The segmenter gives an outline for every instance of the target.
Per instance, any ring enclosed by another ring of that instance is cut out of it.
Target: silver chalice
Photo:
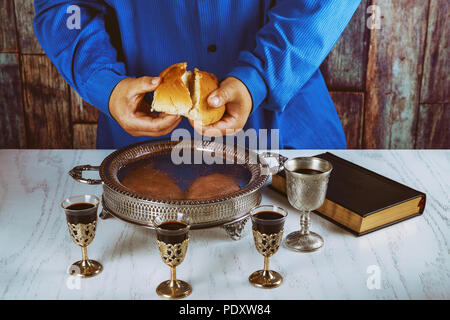
[[[314,157],[301,157],[288,160],[284,164],[286,176],[286,184],[288,200],[293,207],[300,211],[300,222],[301,230],[287,234],[285,245],[292,250],[305,252],[314,251],[322,247],[324,243],[323,238],[316,233],[310,231],[310,212],[319,208],[323,203],[325,199],[329,177],[332,170],[332,165],[328,161]]]

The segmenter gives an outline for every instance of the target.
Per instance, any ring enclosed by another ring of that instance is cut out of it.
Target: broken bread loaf
[[[196,67],[193,71],[187,71],[187,62],[175,64],[164,70],[160,75],[162,82],[155,91],[152,106],[152,111],[163,112],[169,114],[180,115],[199,122],[203,125],[213,124],[221,119],[225,111],[225,105],[218,108],[210,107],[207,102],[207,98],[211,92],[218,88],[218,82],[217,78],[214,74],[198,70]]]

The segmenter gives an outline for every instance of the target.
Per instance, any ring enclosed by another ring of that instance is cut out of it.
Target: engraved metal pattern
[[[171,267],[175,267],[182,263],[186,254],[187,249],[189,240],[189,237],[182,242],[174,244],[168,244],[161,241],[157,241],[160,252],[161,257],[165,264]]]
[[[286,183],[288,199],[291,205],[297,209],[303,211],[310,211],[318,209],[323,204],[326,194],[329,177],[329,174],[322,174],[306,176],[305,175],[299,176],[294,174],[286,169]]]
[[[283,230],[277,233],[271,234],[263,234],[256,230],[252,229],[253,231],[254,241],[258,252],[265,257],[269,257],[276,253],[281,243],[283,232]]]
[[[261,188],[267,183],[269,176],[262,174],[267,171],[268,164],[264,157],[260,157],[252,151],[241,147],[232,148],[210,141],[169,141],[156,143],[146,142],[133,145],[117,150],[104,159],[99,170],[101,179],[103,183],[103,204],[111,214],[127,222],[151,228],[153,227],[152,222],[156,216],[171,217],[180,211],[190,215],[192,229],[207,228],[221,225],[238,220],[248,215],[250,209],[260,204],[261,200]],[[223,197],[206,200],[164,200],[142,197],[120,183],[118,176],[120,170],[132,163],[153,155],[170,153],[178,148],[190,148],[204,152],[219,153],[227,159],[233,159],[237,163],[241,164],[250,172],[251,178],[247,185],[235,192]]]
[[[87,224],[81,223],[75,224],[67,223],[69,230],[70,235],[74,243],[82,247],[87,247],[93,240],[95,236],[96,228],[97,221],[93,221],[92,223]]]
[[[259,191],[248,195],[232,199],[223,200],[222,202],[208,204],[188,205],[178,205],[166,203],[156,203],[138,199],[122,195],[110,190],[108,186],[104,184],[103,202],[107,209],[112,213],[122,219],[132,223],[148,227],[152,227],[151,221],[157,216],[165,218],[174,218],[179,211],[187,214],[191,217],[192,223],[192,229],[202,228],[215,226],[235,220],[240,217],[247,216],[250,209],[258,205],[261,201],[261,195]]]

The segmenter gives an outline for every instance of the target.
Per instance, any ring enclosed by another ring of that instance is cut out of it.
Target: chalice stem
[[[264,259],[264,271],[268,271],[269,269],[269,257],[265,256]]]
[[[176,267],[174,266],[169,267],[171,268],[171,275],[170,284],[173,286],[175,284],[176,280]]]
[[[300,234],[305,235],[309,234],[310,233],[309,229],[310,223],[310,211],[301,211],[300,220],[300,225],[301,227]]]
[[[82,261],[84,262],[88,261],[87,248],[83,246],[82,248],[81,246],[82,254]]]

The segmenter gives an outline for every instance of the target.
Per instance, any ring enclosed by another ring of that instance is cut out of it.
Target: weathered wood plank
[[[19,41],[21,50],[21,53],[31,54],[34,53],[44,53],[41,47],[36,38],[33,28],[33,19],[35,14],[33,0],[14,0],[17,25]]]
[[[366,16],[367,0],[363,0],[349,24],[339,40],[329,55],[321,66],[321,70],[326,81],[327,85],[330,90],[341,90],[364,91],[364,85],[367,61],[367,42],[369,34],[366,24]]]
[[[21,148],[25,147],[25,138],[23,112],[23,107],[19,64],[17,54],[11,53],[0,53],[0,137],[0,148]]]
[[[446,104],[439,104],[421,105],[420,107],[418,125],[418,131],[416,144],[416,148],[423,149],[450,149],[450,132],[449,128],[450,120],[450,103]]]
[[[36,55],[22,55],[22,74],[24,89],[24,99],[25,121],[27,130],[27,144],[29,148],[72,148],[72,133],[68,86],[46,56]]]
[[[340,118],[346,135],[348,149],[357,149],[361,148],[362,130],[362,126],[364,103],[364,94],[355,92],[330,92],[330,94]]]
[[[96,123],[98,119],[98,109],[89,104],[81,98],[81,97],[74,89],[70,88],[71,98],[71,103],[72,123]]]
[[[368,66],[366,84],[366,98],[363,146],[367,148],[413,148],[416,134],[415,130],[419,103],[419,92],[427,25],[428,7],[427,3],[422,0],[399,0],[393,1],[373,0],[374,4],[379,6],[382,14],[381,29],[371,30]]]
[[[422,103],[435,103],[450,102],[450,62],[449,40],[450,36],[449,32],[450,28],[450,4],[448,0],[432,0],[430,3],[430,8],[427,37],[427,42],[425,51],[424,72],[422,81],[421,100]]]
[[[73,137],[73,148],[78,149],[95,149],[96,147],[97,124],[75,124],[73,127],[74,136]]]
[[[0,52],[18,52],[17,42],[15,22],[14,15],[14,9],[13,0],[2,0],[0,3]]]

